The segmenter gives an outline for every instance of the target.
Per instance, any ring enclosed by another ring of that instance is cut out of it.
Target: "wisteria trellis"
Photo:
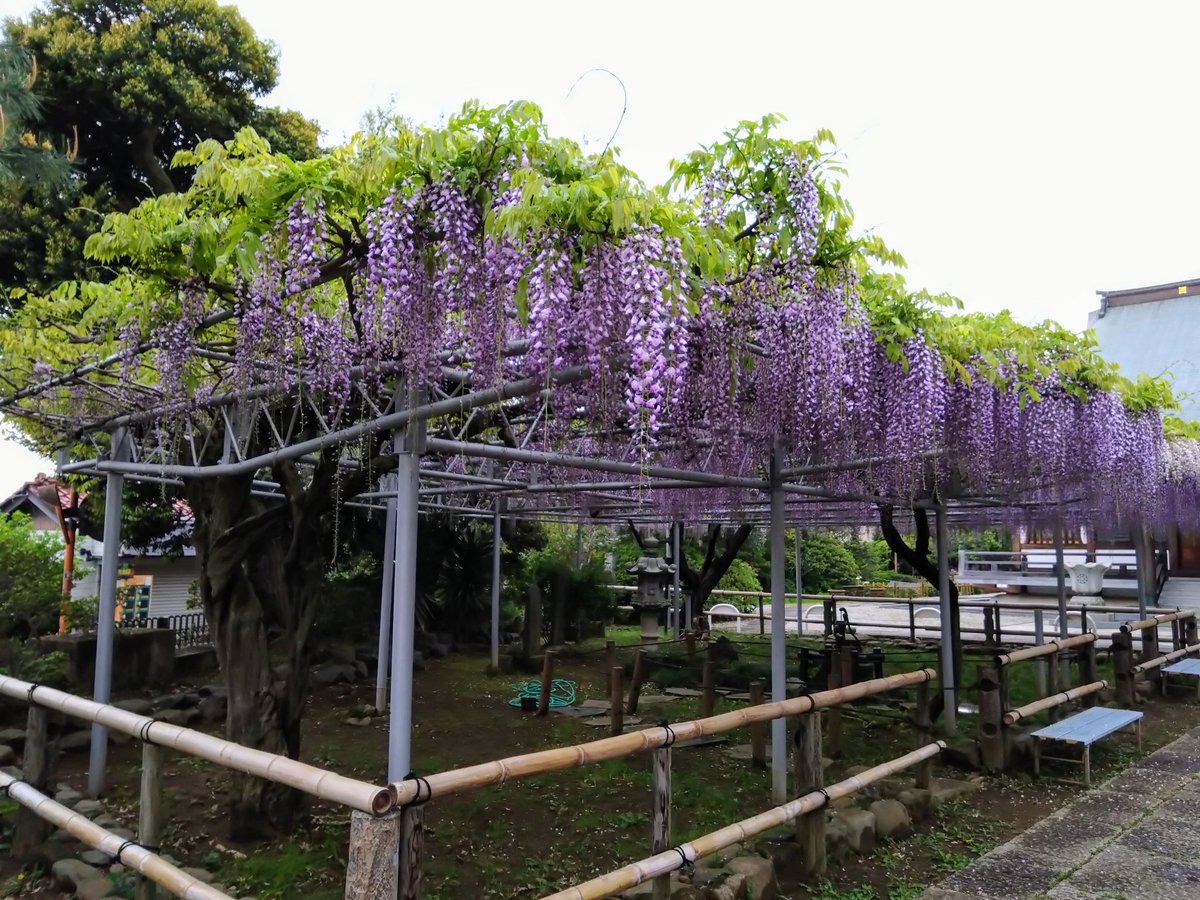
[[[924,329],[904,339],[901,355],[888,352],[863,286],[861,265],[820,259],[822,237],[832,226],[819,166],[784,142],[772,144],[773,187],[748,196],[720,165],[705,174],[696,191],[669,206],[676,228],[652,212],[612,219],[590,231],[570,217],[544,216],[535,227],[513,227],[506,214],[521,207],[532,181],[577,190],[584,179],[551,171],[547,154],[526,136],[495,168],[472,181],[452,166],[397,175],[361,210],[339,207],[339,194],[303,184],[290,193],[255,241],[253,253],[173,279],[147,312],[112,315],[106,324],[118,346],[148,341],[155,353],[138,363],[130,352],[111,377],[124,405],[161,410],[166,425],[204,403],[215,387],[263,388],[287,398],[301,379],[336,422],[356,417],[353,370],[372,391],[400,378],[432,388],[447,364],[466,374],[473,390],[574,366],[590,367],[592,378],[557,389],[538,446],[582,454],[739,476],[761,474],[773,445],[781,447],[789,466],[870,459],[872,464],[805,478],[836,496],[911,502],[936,488],[1011,502],[1025,520],[1056,509],[1085,522],[1200,521],[1200,454],[1191,440],[1165,440],[1160,409],[1131,407],[1112,389],[1066,382],[1052,366],[1033,383],[1014,353],[952,361]],[[671,515],[692,517],[745,503],[744,490],[660,491],[647,498]],[[86,398],[62,388],[37,393],[9,411],[61,410],[74,402],[82,423],[98,389],[93,383]],[[40,382],[64,360],[43,358],[24,371],[9,347],[9,381]],[[697,264],[696,243],[720,243],[737,263],[709,273]],[[207,331],[200,323],[224,309],[233,319]],[[212,183],[200,179],[191,193],[201,207]],[[154,266],[134,259],[132,271],[145,275]],[[120,258],[117,228],[105,226]],[[281,179],[266,156],[255,161]]]

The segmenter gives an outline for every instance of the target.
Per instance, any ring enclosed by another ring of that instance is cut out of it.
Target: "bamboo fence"
[[[327,801],[334,802],[374,815],[383,815],[395,804],[391,789],[356,780],[285,757],[253,749],[190,729],[159,721],[51,688],[37,685],[7,676],[0,676],[0,694],[62,712],[76,718],[92,722],[139,739],[207,760],[222,766],[292,787]]]
[[[943,740],[925,746],[819,791],[813,791],[787,803],[705,835],[678,847],[652,856],[563,891],[548,896],[543,900],[600,900],[681,868],[699,859],[756,836],[820,808],[835,800],[856,792],[873,783],[937,756],[947,746]]]
[[[1083,634],[1064,639],[1017,650],[1006,654],[997,655],[995,664],[1002,666],[1021,661],[1052,654],[1062,650],[1095,642],[1097,638],[1096,632],[1088,632]]]
[[[1132,667],[1131,672],[1136,675],[1161,666],[1200,651],[1200,644],[1195,644],[1168,653],[1153,659],[1147,660]]]
[[[13,799],[47,821],[66,831],[88,846],[103,851],[162,887],[173,895],[190,900],[233,900],[228,895],[184,872],[154,853],[99,826],[84,816],[56,802],[26,783],[0,772],[0,790],[4,790]]]
[[[1179,621],[1195,617],[1195,612],[1190,610],[1180,610],[1124,624],[1121,628],[1130,632],[1158,626],[1175,621]]]
[[[418,798],[423,801],[528,777],[624,757],[676,743],[714,735],[762,722],[802,714],[936,679],[936,670],[925,668],[786,700],[752,706],[710,717],[617,735],[582,744],[529,753],[413,779],[396,782],[391,785],[397,805],[406,806]]]
[[[1007,711],[1003,717],[1003,721],[1006,726],[1012,726],[1022,719],[1035,714],[1071,701],[1097,693],[1107,688],[1108,682],[1101,680],[1070,689],[1032,702],[1024,706]]]

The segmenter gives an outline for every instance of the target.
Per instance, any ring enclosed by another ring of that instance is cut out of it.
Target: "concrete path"
[[[1179,607],[1185,609],[1200,610],[1200,578],[1193,578],[1171,577],[1166,582],[1158,604],[1165,607]]]
[[[1132,900],[1196,900],[1200,893],[1200,734],[1200,728],[1153,753],[1098,788],[1085,795],[922,895],[922,900],[1018,900],[1037,897],[1052,900],[1083,900],[1089,898]]]

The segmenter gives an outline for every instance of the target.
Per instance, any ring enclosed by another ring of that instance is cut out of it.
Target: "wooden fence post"
[[[623,684],[623,669],[619,666],[613,666],[610,671],[610,713],[611,733],[619,736],[623,731],[624,699]]]
[[[828,732],[829,736],[828,751],[830,757],[836,759],[841,757],[842,732],[842,716],[840,706],[834,706],[828,708]],[[827,690],[833,690],[842,686],[841,668],[836,654],[831,652],[829,671],[827,681]]]
[[[914,740],[917,750],[933,740],[933,726],[931,714],[930,693],[929,682],[922,682],[916,686],[916,705],[913,712],[914,732]],[[932,777],[932,760],[926,760],[918,765],[915,772],[915,787],[919,789],[930,789]]]
[[[544,716],[548,714],[550,707],[555,659],[555,651],[547,649],[544,654],[544,658],[539,701],[537,716]]]
[[[1141,658],[1138,662],[1143,662],[1155,658],[1159,655],[1158,644],[1158,624],[1141,629]]]
[[[1115,688],[1117,703],[1126,706],[1132,706],[1134,702],[1133,676],[1131,670],[1133,665],[1132,640],[1129,632],[1123,629],[1113,633],[1111,640],[1111,649],[1113,660]]]
[[[694,663],[696,655],[696,637],[694,631],[688,631],[685,637],[687,655],[689,663]]]
[[[397,861],[400,845],[400,811],[395,810],[379,818],[357,810],[352,813],[344,900],[366,900],[379,897],[397,897],[399,875]]]
[[[820,710],[798,716],[795,735],[794,764],[796,776],[796,797],[824,788],[824,771],[822,761],[822,735]],[[827,868],[825,830],[826,808],[822,807],[796,818],[796,838],[800,846],[805,872],[810,875],[823,873]]]
[[[423,846],[424,842],[424,805],[414,805],[403,809],[400,818],[399,886],[397,896],[398,900],[419,900],[421,892]]]
[[[979,742],[982,766],[988,771],[1001,771],[1005,766],[1005,736],[1003,728],[1003,712],[997,667],[990,665],[981,665],[977,667],[979,715]]]
[[[715,704],[715,663],[711,658],[703,663],[703,674],[700,718],[708,718],[714,714]]]
[[[669,746],[654,750],[652,754],[653,776],[652,854],[658,854],[671,848],[671,750]],[[654,879],[652,894],[653,900],[669,900],[671,889],[670,873]]]
[[[1172,635],[1171,641],[1173,650],[1183,649],[1181,623],[1177,618],[1171,621]]]
[[[1097,669],[1097,659],[1095,642],[1094,641],[1082,647],[1079,654],[1080,676],[1080,686],[1093,683],[1098,680]],[[1082,707],[1087,708],[1094,707],[1097,703],[1098,694],[1092,693],[1082,698]]]
[[[31,701],[28,710],[26,734],[22,764],[22,779],[41,793],[53,794],[51,771],[53,761],[48,736],[49,711]],[[50,832],[50,823],[22,805],[18,807],[15,824],[12,854],[18,861],[30,860],[43,847]]]
[[[144,847],[155,848],[160,846],[163,822],[162,807],[162,786],[163,764],[165,752],[161,746],[146,741],[142,747],[142,765],[139,804],[138,842]],[[136,900],[156,900],[159,894],[156,884],[147,878],[139,876],[135,893]]]
[[[1184,624],[1185,638],[1184,637],[1185,646],[1195,646],[1200,640],[1196,616],[1194,615],[1185,620]]]
[[[610,672],[613,667],[618,666],[617,653],[617,648],[615,640],[608,640],[606,643],[606,667]]]
[[[767,769],[766,739],[767,733],[767,722],[756,722],[750,726],[751,740],[751,751],[752,765],[757,768]],[[764,701],[764,692],[762,680],[755,680],[750,682],[749,687],[750,705],[761,705]]]
[[[836,619],[836,603],[835,599],[832,595],[822,601],[824,633],[828,638],[833,632],[834,626]]]
[[[626,708],[628,713],[632,715],[637,713],[637,709],[640,691],[647,676],[646,671],[647,667],[645,650],[639,649],[636,653],[628,702]]]
[[[1048,691],[1047,696],[1051,696],[1068,687],[1060,688],[1061,667],[1059,660],[1059,651],[1048,655]],[[1050,709],[1047,714],[1050,721],[1055,722],[1061,718],[1061,706],[1057,706]]]

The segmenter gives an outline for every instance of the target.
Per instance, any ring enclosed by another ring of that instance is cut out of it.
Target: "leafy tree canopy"
[[[58,556],[63,546],[54,533],[36,532],[28,515],[17,513],[9,516],[0,516],[0,634],[26,637],[51,631],[55,624],[62,596],[62,563]]]

